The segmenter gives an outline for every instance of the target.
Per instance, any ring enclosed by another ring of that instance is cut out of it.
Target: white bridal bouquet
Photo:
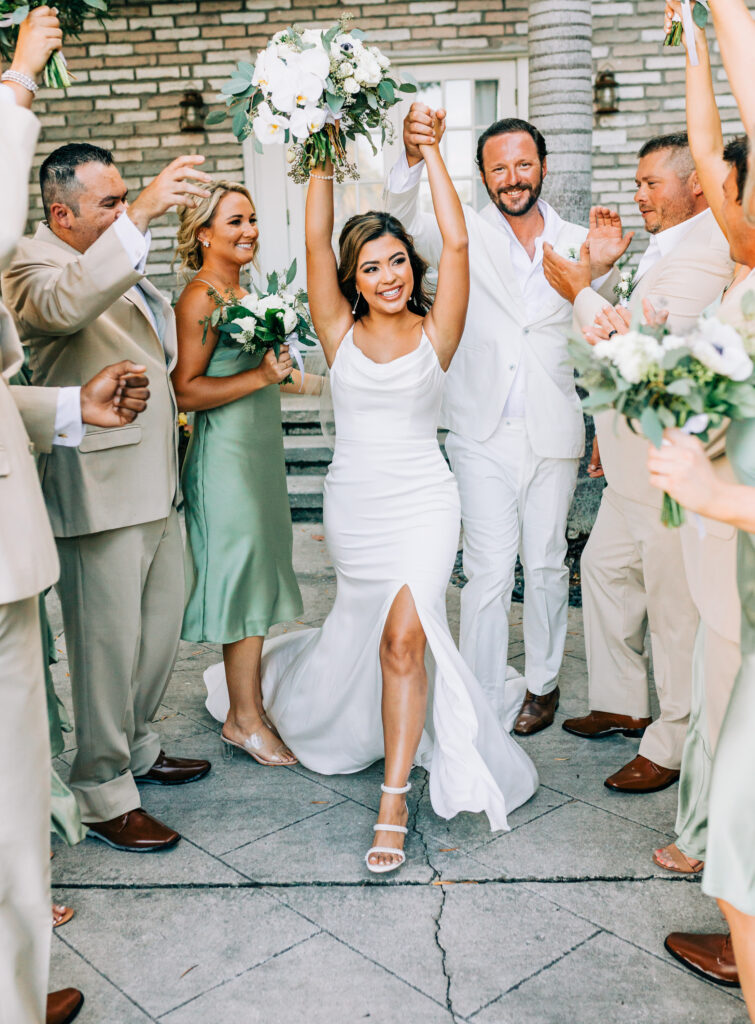
[[[690,334],[682,336],[669,333],[664,327],[635,327],[625,334],[617,334],[592,346],[583,339],[569,339],[569,351],[580,374],[577,384],[589,393],[582,403],[589,415],[612,408],[626,417],[631,428],[636,420],[647,438],[659,448],[662,444],[664,427],[679,427],[706,440],[710,429],[718,427],[725,418],[737,420],[755,416],[755,368],[745,345],[753,337],[750,331],[741,332],[713,317],[702,316]],[[664,525],[677,527],[685,520],[681,505],[664,492],[661,518]],[[747,321],[755,319],[755,295],[749,293],[742,304]]]
[[[287,290],[296,275],[297,269],[295,260],[284,274],[274,272],[268,275],[266,292],[255,288],[240,301],[231,293],[222,296],[213,289],[209,291],[216,303],[216,309],[203,320],[203,345],[210,325],[217,329],[220,341],[232,347],[239,346],[239,355],[243,352],[262,355],[272,347],[278,359],[282,345],[287,344],[302,375],[304,370],[298,345],[313,346],[317,341],[306,304],[308,295],[302,290],[294,293]]]
[[[210,113],[208,124],[219,123],[229,112],[233,114],[232,129],[240,142],[253,133],[258,152],[266,144],[288,144],[289,175],[298,183],[307,182],[311,169],[331,159],[337,181],[359,177],[355,167],[347,158],[346,143],[362,134],[374,149],[370,131],[380,128],[382,143],[391,138],[392,127],[386,113],[400,99],[398,92],[416,92],[417,86],[411,79],[399,84],[390,71],[390,61],[376,47],[365,45],[363,31],[348,28],[349,16],[327,29],[287,28],[275,34],[265,50],[259,52],[255,64],[240,61],[229,82],[222,87],[228,109]]]

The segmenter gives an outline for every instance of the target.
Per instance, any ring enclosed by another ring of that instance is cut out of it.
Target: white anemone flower
[[[732,325],[723,323],[715,317],[701,318],[695,331],[688,340],[693,355],[708,368],[716,373],[736,381],[746,381],[753,373],[753,363],[746,351],[740,334]]]
[[[309,104],[303,108],[298,108],[293,111],[290,122],[291,132],[296,139],[304,140],[322,129],[326,118],[326,112],[313,104]]]
[[[284,115],[274,114],[268,103],[262,102],[257,109],[257,114],[252,123],[253,131],[261,143],[266,144],[272,143],[281,144],[285,142],[285,133],[289,126],[289,121]]]

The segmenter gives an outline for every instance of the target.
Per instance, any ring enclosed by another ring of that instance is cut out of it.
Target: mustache
[[[514,192],[525,191],[533,192],[533,185],[522,183],[502,188],[498,190],[498,195],[507,195]]]

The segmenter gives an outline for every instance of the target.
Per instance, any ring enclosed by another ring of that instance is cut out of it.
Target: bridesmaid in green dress
[[[239,272],[254,260],[258,244],[258,230],[252,197],[242,185],[218,181],[208,186],[209,198],[181,211],[177,248],[184,272],[196,271],[177,302],[178,360],[172,376],[180,411],[195,411],[194,431],[186,454],[182,478],[187,536],[187,599],[182,632],[185,641],[222,643],[231,706],[222,730],[223,741],[248,753],[265,766],[295,764],[295,758],[268,725],[262,705],[260,667],[263,640],[271,625],[296,618],[303,608],[292,565],[292,526],[287,492],[281,421],[280,385],[293,372],[288,348],[282,348],[278,360],[270,350],[260,359],[218,342],[218,333],[211,328],[203,340],[203,322],[223,298],[245,296]]]
[[[677,431],[667,432],[672,445],[650,453],[651,482],[665,490],[690,509],[739,527],[738,579],[742,608],[742,663],[726,713],[714,759],[709,808],[709,829],[703,891],[716,899],[729,925],[739,978],[751,1019],[755,1022],[755,419],[732,423],[727,431],[727,453],[740,484],[724,484],[714,475],[697,439]],[[726,937],[698,936],[699,947],[713,949],[712,941]],[[687,944],[691,946],[696,937],[686,936]]]

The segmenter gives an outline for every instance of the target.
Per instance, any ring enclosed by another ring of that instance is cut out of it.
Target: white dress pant
[[[540,458],[531,448],[523,418],[502,418],[492,437],[480,443],[450,432],[445,445],[460,490],[463,530],[463,565],[468,581],[461,594],[460,650],[505,725],[510,729],[521,705],[522,687],[510,679],[507,685],[508,624],[517,553],[523,565],[525,587],[523,619],[526,687],[538,696],[555,690],[563,655],[567,623],[568,599],[568,571],[565,565],[567,518],[576,483],[579,459]]]

